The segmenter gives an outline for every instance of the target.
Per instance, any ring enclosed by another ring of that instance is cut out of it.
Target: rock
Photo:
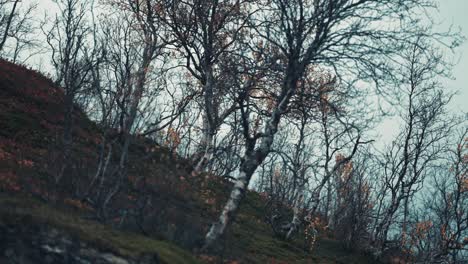
[[[122,258],[121,258],[109,253],[104,253],[106,254],[101,254],[101,258],[109,263],[120,264],[128,264],[130,263],[126,260]]]
[[[7,225],[0,223],[0,251],[3,255],[0,252],[0,263],[11,264],[15,263],[28,264],[60,264],[64,263],[77,264],[160,264],[157,254],[146,254],[136,259],[119,255],[109,251],[109,249],[104,250],[76,238],[64,231],[46,226],[36,227],[20,225],[16,226]]]

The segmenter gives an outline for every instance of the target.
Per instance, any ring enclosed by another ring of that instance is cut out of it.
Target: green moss
[[[328,239],[319,239],[315,247],[312,252],[306,252],[303,248],[303,234],[298,234],[296,239],[292,241],[283,241],[275,237],[269,225],[262,220],[265,215],[265,210],[264,203],[258,193],[248,192],[245,201],[242,205],[239,213],[229,231],[227,241],[233,253],[241,254],[246,263],[308,263],[364,263],[377,263],[371,257],[346,250],[339,241]]]
[[[0,136],[15,141],[24,148],[13,153],[21,153],[21,157],[30,159],[36,163],[37,167],[26,169],[16,168],[17,163],[4,161],[0,166],[3,171],[14,171],[23,181],[27,190],[30,183],[27,179],[41,180],[45,188],[58,188],[54,185],[47,185],[54,181],[52,169],[45,169],[43,165],[51,165],[47,159],[49,154],[51,161],[55,156],[55,143],[54,139],[60,135],[60,128],[63,124],[61,116],[63,109],[62,93],[51,93],[49,98],[47,91],[58,91],[49,80],[43,79],[35,73],[0,60],[0,67],[7,75],[0,76],[0,82],[5,89],[0,89]],[[159,224],[175,224],[178,217],[191,220],[191,224],[182,221],[182,228],[208,227],[209,223],[216,218],[231,191],[232,185],[228,180],[211,175],[202,174],[197,177],[186,175],[190,170],[190,163],[172,155],[168,149],[158,146],[150,139],[136,138],[130,148],[128,175],[146,179],[151,185],[145,187],[156,193],[154,197],[166,211],[178,211]],[[225,242],[226,258],[236,258],[244,263],[375,263],[367,257],[345,250],[338,241],[321,239],[311,254],[303,250],[303,235],[299,234],[295,240],[286,242],[274,237],[271,227],[263,220],[269,208],[265,208],[265,200],[257,193],[248,191],[234,223],[230,226]],[[164,263],[199,263],[192,254],[170,243],[131,233],[117,231],[108,226],[81,218],[83,214],[69,208],[55,208],[30,198],[20,197],[10,198],[0,193],[0,221],[16,224],[48,225],[62,229],[88,243],[124,256],[137,257],[146,253],[157,253]],[[94,174],[99,146],[98,141],[102,132],[100,127],[89,119],[84,113],[76,108],[74,119],[74,160],[81,166],[77,170],[76,184],[87,184],[89,173]],[[126,185],[122,193],[126,195],[138,196],[142,189],[135,182]],[[41,88],[39,96],[27,89],[32,87]],[[146,150],[149,146],[158,150],[150,155]],[[118,159],[118,149],[113,154]],[[44,154],[38,155],[39,150],[44,150]],[[180,176],[186,176],[184,180],[178,180]],[[30,106],[35,106],[35,111],[31,111]],[[41,147],[33,150],[29,147]],[[208,198],[214,202],[207,202]]]
[[[101,249],[109,250],[120,255],[135,258],[145,254],[156,253],[160,258],[163,263],[179,264],[188,263],[200,263],[195,257],[188,252],[174,245],[164,241],[160,241],[132,233],[117,231],[96,222],[82,219],[79,214],[65,209],[59,210],[50,206],[30,198],[18,198],[4,197],[3,194],[0,198],[0,222],[22,224],[27,224],[48,225],[63,230],[85,242],[96,246]]]

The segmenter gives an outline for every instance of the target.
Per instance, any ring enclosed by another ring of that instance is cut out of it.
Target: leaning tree
[[[303,80],[305,72],[312,65],[322,65],[333,70],[342,82],[350,82],[358,78],[364,81],[371,81],[382,93],[389,82],[395,81],[394,65],[399,63],[399,54],[414,40],[409,37],[420,34],[433,36],[430,27],[421,27],[420,10],[434,6],[433,1],[404,0],[400,1],[384,0],[317,0],[313,1],[299,0],[270,0],[254,2],[249,8],[256,9],[255,15],[249,18],[249,39],[245,40],[251,51],[251,55],[243,53],[239,62],[253,67],[239,71],[238,105],[242,118],[244,148],[237,179],[226,203],[217,221],[213,223],[207,234],[204,248],[208,249],[221,237],[237,212],[252,177],[258,167],[270,153],[279,124],[290,105],[291,98],[295,95],[299,83]],[[257,111],[254,100],[270,100],[270,108]],[[261,86],[266,87],[268,96],[256,97],[254,91]],[[356,89],[366,89],[361,86]],[[241,47],[238,52],[243,52]]]

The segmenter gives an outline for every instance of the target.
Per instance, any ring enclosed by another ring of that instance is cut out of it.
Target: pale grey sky
[[[454,80],[447,81],[447,87],[451,90],[458,90],[459,94],[452,100],[451,108],[456,111],[468,112],[468,42],[464,42],[458,51],[459,62],[456,66],[453,71]],[[441,12],[436,16],[436,21],[444,21],[440,29],[442,30],[453,24],[455,28],[461,28],[463,36],[468,37],[468,0],[437,0]],[[56,8],[51,0],[38,0],[41,13],[45,11],[52,15]]]
[[[446,79],[443,82],[449,92],[458,91],[458,93],[452,100],[450,104],[450,109],[454,115],[464,113],[468,113],[468,41],[466,41],[456,50],[456,54],[453,54],[453,58],[456,59],[457,63],[453,69],[453,80]],[[439,7],[439,13],[435,14],[435,22],[440,22],[441,24],[437,29],[441,31],[447,30],[452,25],[454,30],[461,30],[461,34],[466,38],[468,37],[468,0],[437,0]],[[395,134],[398,132],[399,122],[393,118],[387,118],[377,127],[377,131],[382,137],[383,140],[377,144],[384,145],[394,138]]]
[[[445,80],[444,83],[449,91],[458,91],[458,93],[452,101],[450,107],[454,114],[467,113],[468,115],[468,41],[465,41],[462,46],[458,48],[457,52],[454,57],[458,59],[458,64],[454,67],[453,72],[454,80]],[[455,29],[461,28],[462,34],[468,38],[468,0],[436,0],[439,6],[440,12],[434,16],[436,22],[443,22],[438,29],[442,31],[447,29],[451,25],[453,25]],[[377,133],[383,136],[382,144],[385,144],[387,140],[391,140],[397,131],[399,126],[396,120],[390,118],[387,119],[377,127]],[[57,10],[56,7],[51,0],[38,0],[41,13],[47,12],[50,16]]]
[[[447,88],[459,90],[459,95],[456,96],[452,102],[452,109],[464,112],[468,112],[468,42],[466,40],[459,50],[460,55],[459,62],[455,67],[453,71],[453,76],[457,79],[447,82]],[[440,9],[439,19],[444,21],[443,26],[448,26],[452,24],[457,27],[462,27],[462,34],[466,37],[468,37],[468,0],[438,0]]]

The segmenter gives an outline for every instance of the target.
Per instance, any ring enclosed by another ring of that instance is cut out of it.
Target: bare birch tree
[[[111,78],[111,85],[117,85],[113,87],[116,94],[115,102],[118,109],[115,116],[119,133],[120,153],[115,169],[110,173],[115,176],[112,186],[106,194],[101,194],[102,197],[98,198],[102,215],[106,218],[106,209],[111,200],[119,191],[126,172],[126,168],[128,157],[128,153],[135,129],[143,99],[148,90],[148,80],[152,63],[158,58],[162,58],[164,54],[164,48],[167,44],[164,30],[160,25],[154,7],[158,1],[130,1],[123,0],[114,2],[120,12],[117,13],[122,17],[117,19],[124,21],[122,25],[110,28],[108,33],[115,45],[109,51],[110,72],[114,75]],[[135,38],[139,40],[139,44],[135,42]]]
[[[449,140],[451,149],[449,149],[445,159],[439,164],[430,169],[429,178],[431,188],[426,192],[423,207],[420,211],[420,215],[416,219],[409,236],[410,243],[404,245],[413,251],[418,260],[430,263],[439,263],[443,262],[452,263],[458,263],[466,258],[466,253],[468,249],[468,170],[467,153],[468,147],[467,142],[468,130],[466,127],[466,122],[461,121],[461,126],[453,135],[454,140]]]
[[[247,78],[246,82],[238,88],[240,96],[238,100],[242,119],[245,148],[237,179],[227,202],[218,220],[214,222],[206,236],[205,248],[210,248],[223,234],[231,219],[235,216],[253,174],[270,152],[280,121],[287,110],[291,99],[296,92],[298,83],[302,80],[307,69],[311,64],[325,63],[335,68],[347,69],[347,75],[357,75],[363,79],[373,77],[379,85],[388,77],[389,69],[384,61],[402,49],[401,43],[408,41],[407,37],[418,31],[418,24],[413,20],[418,8],[422,8],[432,3],[409,0],[396,2],[384,0],[376,1],[356,0],[330,1],[326,0],[310,1],[290,1],[277,0],[273,1],[257,1],[257,5],[264,8],[250,22],[255,25],[253,41],[263,40],[273,47],[271,55],[274,59],[278,82],[269,91],[273,98],[273,108],[264,116],[262,133],[253,131],[249,91],[254,87],[252,78]],[[398,24],[391,27],[378,29],[375,23],[391,20],[397,17],[404,19]]]
[[[436,53],[425,38],[417,37],[415,42],[406,52],[405,62],[402,66],[402,82],[400,87],[404,96],[402,100],[403,108],[401,112],[401,119],[403,123],[401,131],[385,153],[382,162],[384,186],[381,192],[389,194],[389,201],[382,213],[377,216],[373,240],[377,244],[380,251],[384,250],[386,245],[388,232],[395,219],[395,215],[399,209],[403,210],[403,223],[407,222],[408,210],[408,203],[415,192],[421,188],[428,168],[439,159],[445,148],[444,144],[453,124],[446,114],[446,106],[451,98],[450,94],[445,94],[436,77],[444,75],[447,66],[440,54]],[[407,232],[406,227],[404,223],[402,232],[403,237]]]
[[[37,3],[31,2],[27,7],[24,2],[20,0],[0,0],[0,56],[7,57],[14,62],[18,62],[20,56],[24,51],[28,50],[28,55],[22,60],[25,61],[35,53],[30,50],[31,49],[38,45],[32,36],[36,28],[33,18],[33,14],[37,8]]]
[[[55,73],[56,83],[63,88],[65,93],[64,102],[64,119],[62,144],[64,160],[56,178],[57,183],[62,178],[66,169],[70,166],[69,162],[71,155],[73,140],[73,128],[74,118],[73,113],[75,109],[76,99],[77,95],[86,82],[93,65],[85,59],[85,54],[88,47],[87,38],[90,31],[90,27],[87,20],[87,10],[89,7],[89,1],[67,0],[56,0],[55,2],[59,10],[49,28],[45,21],[41,27],[44,34],[45,34],[47,43],[51,50],[51,58]]]
[[[190,75],[197,80],[200,86],[202,117],[201,141],[199,145],[199,156],[196,160],[195,171],[204,171],[215,153],[214,139],[220,127],[224,121],[235,109],[235,99],[228,81],[226,80],[230,75],[226,66],[229,62],[226,56],[235,50],[243,29],[246,25],[250,0],[230,0],[212,1],[194,0],[181,2],[175,1],[170,1],[159,7],[164,17],[163,21],[168,25],[175,39],[175,47],[180,54]]]

